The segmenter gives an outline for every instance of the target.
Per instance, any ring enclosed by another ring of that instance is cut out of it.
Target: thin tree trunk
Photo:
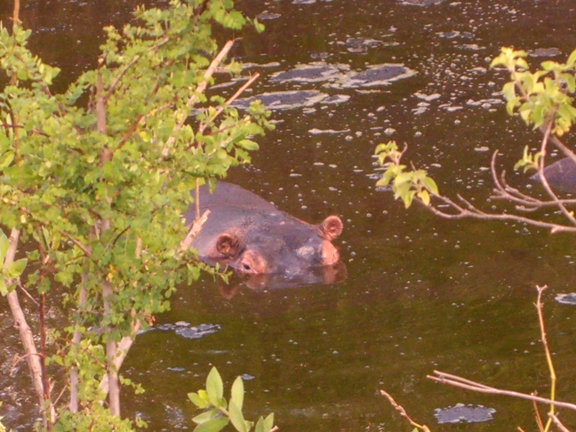
[[[34,342],[32,331],[28,324],[24,313],[19,302],[17,291],[14,289],[6,296],[16,325],[19,331],[21,341],[24,347],[26,360],[29,368],[34,386],[39,402],[39,406],[43,408],[45,401],[45,395],[42,372],[42,368],[39,355]],[[11,264],[14,260],[18,244],[20,232],[17,228],[12,228],[9,240],[9,246],[5,260],[5,266]],[[45,410],[41,409],[45,430],[48,426],[48,419]],[[54,420],[55,416],[52,409],[50,413],[50,421]]]
[[[115,360],[117,352],[117,343],[110,338],[112,329],[108,327],[107,329],[108,337],[109,338],[106,344],[107,372],[109,387],[109,408],[112,414],[115,415],[120,416],[120,386],[118,378],[118,370],[115,364]],[[104,302],[104,317],[109,316],[111,311],[110,304],[110,299],[112,295],[112,288],[110,282],[104,279],[102,286]]]
[[[115,361],[117,350],[117,343],[109,338],[109,339],[106,344],[107,374],[109,386],[109,390],[108,394],[110,411],[114,415],[120,416],[120,386],[118,378],[118,370],[115,366]],[[97,130],[103,137],[107,135],[106,103],[102,75],[98,70],[96,78],[96,108]],[[104,319],[110,316],[111,310],[110,302],[113,293],[112,286],[103,274],[102,289],[104,315]],[[111,151],[105,146],[101,149],[100,160],[100,165],[103,165],[111,159]],[[105,219],[101,221],[101,230],[103,234],[110,229],[110,220]],[[106,332],[109,337],[112,331],[112,327],[107,327]],[[106,197],[108,204],[111,205],[112,197]]]
[[[70,370],[70,399],[69,408],[72,413],[77,413],[79,405],[78,398],[78,388],[79,380],[77,367],[73,366]],[[82,312],[87,296],[86,286],[87,276],[87,270],[84,270],[82,274],[81,286],[79,294],[78,307],[78,312],[76,318],[75,326],[77,327],[80,325]],[[82,332],[76,327],[72,341],[72,350],[77,355],[80,348],[79,346],[82,338]]]
[[[123,337],[116,347],[116,355],[113,361],[114,366],[116,371],[119,371],[123,362],[125,359],[134,341],[137,332],[141,326],[140,322],[135,321],[132,326],[132,335]],[[110,390],[109,381],[109,376],[105,375],[99,384],[99,388],[104,394],[108,394]]]

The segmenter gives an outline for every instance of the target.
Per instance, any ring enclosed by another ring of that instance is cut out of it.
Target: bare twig
[[[23,360],[27,360],[29,357],[33,355],[38,357],[42,357],[42,353],[36,353],[32,354],[25,354],[21,356],[18,355],[14,355],[11,366],[10,371],[10,376],[13,376],[15,371],[15,367]]]
[[[459,195],[458,198],[466,204],[467,208],[462,207],[449,198],[441,195],[435,195],[434,198],[456,212],[452,213],[442,210],[436,205],[425,206],[426,209],[436,215],[446,219],[453,219],[474,218],[484,220],[493,220],[517,222],[550,230],[551,233],[567,232],[576,233],[576,226],[570,226],[532,219],[527,217],[513,214],[499,213],[489,213],[482,211],[476,207]]]
[[[205,222],[210,214],[210,210],[206,210],[200,218],[195,220],[190,229],[186,237],[180,244],[179,252],[189,249],[192,242],[199,232],[202,226]]]
[[[498,155],[497,149],[493,154],[491,161],[490,169],[495,187],[495,195],[491,196],[492,199],[502,199],[507,200],[519,205],[529,207],[528,209],[520,209],[524,211],[532,211],[539,208],[555,206],[559,202],[565,205],[576,204],[576,199],[559,199],[557,196],[555,200],[545,201],[525,194],[508,184],[505,177],[506,171],[502,171],[499,176],[496,167],[496,159]]]
[[[21,282],[19,278],[16,282],[19,289],[38,307],[40,307],[40,303],[35,299],[32,296],[26,289]]]
[[[557,414],[552,414],[550,413],[549,415],[552,421],[561,432],[572,432],[561,423],[557,416]]]
[[[21,22],[19,18],[20,4],[20,0],[14,0],[13,13],[12,19],[13,21],[13,25],[19,25],[22,23]]]
[[[407,419],[412,426],[424,432],[430,432],[430,429],[425,425],[421,425],[412,420],[409,416],[404,408],[395,401],[391,395],[383,390],[380,390],[380,394],[384,396],[388,399],[390,403],[399,413],[403,417]]]
[[[203,94],[207,88],[208,82],[217,69],[219,65],[223,60],[231,49],[234,43],[234,40],[229,40],[224,46],[215,58],[214,58],[204,74],[203,80],[198,85],[195,92],[190,96],[186,103],[187,110],[191,110],[193,106],[197,103],[200,94]],[[170,150],[176,139],[176,134],[184,125],[188,115],[182,115],[173,128],[172,135],[168,138],[162,151],[162,156],[166,157]]]
[[[555,401],[556,383],[556,375],[547,341],[543,313],[543,305],[541,299],[543,291],[548,287],[546,285],[542,287],[537,286],[538,294],[536,306],[541,334],[541,340],[545,353],[550,375],[551,388],[550,393],[550,400]],[[550,406],[549,418],[544,429],[545,432],[549,431],[552,421],[552,417],[555,413],[555,406],[553,402]]]
[[[534,411],[535,415],[536,422],[538,427],[539,432],[543,432],[544,428],[544,424],[543,424],[542,420],[538,407],[537,403],[534,401],[532,401]],[[531,393],[534,395],[537,393]]]
[[[438,371],[434,371],[435,376],[433,375],[428,375],[427,378],[440,383],[462,388],[482,393],[500,395],[504,395],[528,400],[550,405],[553,404],[557,407],[565,408],[576,411],[576,404],[552,400],[537,396],[508,390],[504,390],[488,386],[453,375]]]
[[[120,81],[127,71],[135,64],[139,61],[141,57],[140,55],[136,55],[129,63],[125,65],[109,88],[104,97],[104,102],[107,102],[118,85]],[[147,49],[149,51],[153,51],[164,45],[169,42],[169,38],[165,37],[156,44]]]
[[[216,111],[212,117],[202,124],[199,128],[199,132],[203,133],[205,129],[210,123],[214,121],[216,117],[221,114],[224,109],[224,106],[228,107],[232,103],[249,87],[257,80],[260,75],[261,74],[257,73],[250,77],[247,82],[242,85],[224,104],[225,105],[218,107]]]
[[[568,157],[570,157],[576,164],[576,154],[560,140],[555,134],[550,137],[550,141],[557,147]],[[546,126],[542,126],[540,129],[543,134]]]

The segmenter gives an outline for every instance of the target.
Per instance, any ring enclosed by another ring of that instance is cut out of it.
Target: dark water
[[[388,193],[375,191],[373,147],[391,137],[410,146],[406,156],[419,167],[427,168],[446,194],[460,193],[481,204],[491,189],[487,168],[493,149],[503,151],[500,161],[514,184],[523,185],[526,179],[510,169],[526,144],[537,147],[540,137],[506,114],[498,92],[507,76],[487,68],[502,46],[513,46],[540,54],[543,48],[560,62],[576,47],[576,5],[570,1],[430,1],[419,7],[416,1],[317,1],[307,5],[289,1],[250,1],[238,2],[240,9],[253,16],[265,12],[267,31],[261,35],[247,34],[235,49],[235,55],[261,73],[262,77],[249,96],[276,91],[316,90],[330,97],[341,95],[340,103],[321,102],[304,107],[273,111],[278,127],[264,138],[251,166],[232,170],[229,179],[275,202],[281,209],[309,222],[319,222],[330,214],[339,214],[346,225],[338,244],[349,275],[343,283],[258,291],[240,285],[231,295],[209,279],[177,291],[170,312],[156,318],[165,327],[140,335],[127,360],[124,373],[145,386],[146,394],[136,397],[124,390],[124,414],[141,414],[154,430],[192,430],[195,412],[185,393],[200,388],[211,365],[216,365],[229,385],[237,375],[246,375],[248,418],[273,411],[282,431],[383,431],[412,430],[377,392],[385,388],[415,419],[437,431],[535,430],[530,403],[477,394],[435,384],[425,377],[435,369],[456,374],[494,386],[547,395],[548,377],[534,309],[536,283],[551,286],[545,295],[548,335],[559,378],[558,399],[576,401],[573,366],[576,354],[575,307],[553,301],[556,294],[576,291],[574,239],[515,224],[440,220],[419,207],[407,210]],[[93,62],[101,25],[124,22],[133,2],[81,2],[45,0],[24,8],[25,23],[37,32],[32,42],[44,59],[67,69],[61,85]],[[377,65],[400,65],[417,74],[377,86],[350,88],[334,76],[325,80],[279,80],[280,73],[311,64],[335,67],[341,75],[361,73]],[[0,394],[8,427],[26,424],[26,399],[15,391],[19,383],[27,383],[24,369],[13,378],[1,378],[5,388]],[[495,408],[492,421],[469,424],[439,424],[434,410],[453,407],[460,403]],[[178,327],[208,329],[201,338],[189,337],[195,331],[176,331]],[[3,372],[7,372],[12,348],[3,350]],[[576,428],[576,416],[561,412],[567,426]],[[1,313],[3,334],[10,334],[8,315]],[[5,336],[6,344],[15,344],[15,338]],[[8,8],[4,1],[0,7],[4,17]],[[545,57],[529,57],[533,65]]]

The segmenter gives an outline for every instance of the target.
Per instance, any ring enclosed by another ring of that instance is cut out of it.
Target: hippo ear
[[[343,224],[340,218],[337,216],[332,215],[327,217],[319,226],[321,232],[321,236],[325,239],[330,241],[338,237],[341,233],[343,229]]]
[[[216,250],[222,255],[228,258],[234,257],[238,253],[240,246],[239,239],[235,235],[226,233],[220,235],[216,241]]]

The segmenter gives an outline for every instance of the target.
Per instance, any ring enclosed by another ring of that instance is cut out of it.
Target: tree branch
[[[388,393],[383,390],[380,390],[380,394],[386,397],[389,401],[393,408],[395,408],[401,416],[407,419],[410,425],[424,432],[431,432],[429,428],[425,425],[421,425],[412,420],[412,419],[407,413],[405,409],[395,401],[393,397]]]
[[[202,226],[205,222],[210,214],[210,210],[206,210],[201,217],[195,220],[190,229],[185,239],[180,243],[179,252],[189,249],[192,242],[199,232]]]
[[[123,77],[131,67],[139,61],[141,57],[140,55],[137,55],[127,64],[123,68],[110,86],[103,98],[105,103],[106,103],[113,93]],[[170,38],[166,37],[161,40],[156,44],[150,47],[147,51],[153,51],[164,45],[170,41]]]
[[[439,209],[437,205],[431,205],[427,206],[421,203],[429,211],[438,216],[448,219],[453,219],[474,218],[484,220],[491,220],[510,221],[524,223],[528,225],[535,226],[549,230],[553,233],[564,232],[576,233],[576,225],[575,227],[537,220],[522,216],[512,214],[500,213],[496,214],[483,212],[464,199],[461,195],[457,195],[460,200],[467,204],[468,208],[463,208],[447,197],[437,195],[433,197],[440,201],[446,206],[456,211],[456,213],[449,213]]]
[[[208,81],[216,71],[219,65],[223,60],[231,49],[234,43],[234,40],[229,40],[224,46],[215,58],[214,58],[204,74],[203,80],[198,85],[194,93],[189,98],[186,103],[186,107],[189,112],[197,102],[200,94],[204,93],[208,85]],[[174,143],[176,139],[176,134],[183,126],[189,115],[183,115],[178,121],[174,127],[171,135],[166,142],[163,150],[162,151],[162,156],[165,157],[169,154],[170,148]]]
[[[457,387],[482,393],[497,395],[504,395],[532,401],[549,405],[553,404],[557,407],[566,408],[572,410],[576,410],[576,405],[571,403],[550,400],[550,399],[518,392],[508,390],[504,390],[488,386],[453,375],[435,370],[433,375],[428,375],[427,378],[443,384],[448,384]]]
[[[252,76],[225,102],[223,106],[218,107],[216,111],[213,116],[200,126],[199,131],[201,133],[203,133],[206,127],[215,120],[215,118],[223,112],[224,106],[227,107],[233,102],[249,87],[259,78],[260,74],[256,72],[256,74]]]

